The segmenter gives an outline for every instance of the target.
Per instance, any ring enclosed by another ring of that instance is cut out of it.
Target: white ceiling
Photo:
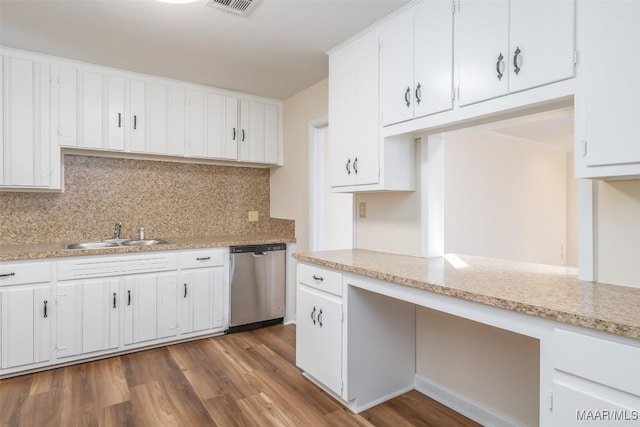
[[[183,5],[161,3],[153,0],[0,0],[0,45],[34,51],[96,64],[235,90],[263,96],[284,99],[327,77],[328,69],[326,51],[405,4],[409,0],[259,0],[247,18],[207,6],[205,0]]]

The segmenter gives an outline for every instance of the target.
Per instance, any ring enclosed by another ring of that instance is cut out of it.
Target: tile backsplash
[[[142,160],[118,159],[86,156],[64,155],[65,191],[61,193],[0,193],[0,244],[14,244],[98,240],[112,237],[114,223],[122,222],[122,237],[135,238],[139,228],[144,226],[146,238],[182,236],[186,237],[234,234],[274,233],[293,235],[293,221],[270,219],[269,184],[269,169],[208,165]],[[248,222],[248,211],[259,211],[259,222]]]

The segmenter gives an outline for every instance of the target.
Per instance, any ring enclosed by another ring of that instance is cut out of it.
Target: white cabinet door
[[[574,76],[575,22],[574,0],[535,1],[527,0],[510,0],[510,46],[508,63],[510,72],[508,89],[512,92],[526,89],[573,77]]]
[[[338,395],[342,395],[342,303],[340,299],[329,295],[299,286],[298,291],[298,302],[297,306],[298,320],[296,331],[296,361],[297,365]]]
[[[248,159],[252,162],[261,163],[265,161],[265,106],[263,103],[255,102],[249,102],[249,115],[250,122],[247,137],[249,141],[249,154]],[[241,136],[244,138],[244,134]]]
[[[146,90],[146,86],[144,81],[136,80],[129,81],[129,111],[130,115],[129,132],[129,150],[136,152],[147,152],[147,148],[145,130],[146,108],[145,102],[147,97]]]
[[[39,63],[26,59],[3,56],[1,80],[2,84],[1,100],[3,117],[0,129],[0,186],[35,188],[60,188],[60,177],[59,150],[56,142],[52,137],[55,127],[53,121],[53,105],[51,97],[51,86],[52,70],[49,64]]]
[[[141,275],[127,278],[125,283],[124,322],[124,344],[130,344],[153,340],[157,338],[157,297],[158,291],[157,289],[158,275]]]
[[[86,148],[105,150],[115,150],[122,151],[125,147],[125,128],[126,124],[125,109],[125,83],[124,78],[86,70],[82,70],[79,74],[80,82],[79,86],[80,90],[80,128],[78,146]],[[66,96],[71,96],[67,92]]]
[[[249,162],[251,158],[251,144],[250,146],[251,137],[249,133],[250,129],[250,112],[251,112],[249,100],[240,100],[239,119],[238,133],[237,138],[239,143],[238,148],[238,160],[242,161]]]
[[[584,46],[581,50],[581,92],[576,97],[576,113],[581,115],[578,122],[584,124],[577,130],[581,134],[576,146],[577,166],[581,163],[588,167],[578,172],[578,176],[599,176],[640,175],[640,145],[638,141],[638,116],[637,97],[640,92],[640,80],[637,75],[637,71],[640,67],[640,59],[636,53],[638,42],[638,29],[637,18],[640,14],[640,2],[633,1],[615,0],[606,2],[590,1],[583,3],[585,24]],[[589,170],[591,166],[621,165],[618,169],[613,167]],[[584,152],[583,139],[586,143],[586,155]]]
[[[158,290],[157,291],[157,338],[163,338],[176,335],[178,331],[178,284],[176,274],[169,275],[162,275],[158,276],[157,281]]]
[[[168,154],[178,156],[182,156],[185,154],[186,136],[186,90],[178,87],[172,87],[169,89],[168,124],[168,135],[169,139],[168,150]]]
[[[77,118],[78,112],[78,70],[70,67],[59,67],[57,80],[58,86],[58,116],[57,137],[59,146],[78,146],[78,142],[77,137],[78,133],[78,122]]]
[[[226,158],[225,123],[225,97],[219,94],[207,93],[206,97],[207,109],[207,156],[217,158]]]
[[[331,187],[351,186],[353,182],[351,171],[354,130],[352,119],[354,104],[352,81],[353,69],[353,58],[349,45],[333,53],[329,59],[329,150],[329,162],[331,173]]]
[[[51,338],[50,333],[50,320],[52,305],[50,285],[42,286],[17,286],[10,289],[0,290],[1,317],[0,332],[2,343],[1,361],[0,365],[3,369],[48,361],[50,357]]]
[[[378,71],[379,51],[377,34],[368,34],[353,43],[354,64],[352,85],[354,98],[352,114],[352,125],[354,129],[353,159],[352,166],[353,185],[373,184],[378,182],[379,174],[380,138],[379,132],[380,128],[379,115],[379,78]]]
[[[228,159],[239,159],[238,128],[239,125],[238,120],[238,98],[230,96],[225,96],[225,106],[224,129],[225,137],[224,135],[225,153]]]
[[[413,12],[409,11],[397,17],[385,24],[381,37],[382,41],[381,65],[382,115],[383,125],[393,124],[413,118],[414,92],[414,17]]]
[[[415,7],[414,48],[414,117],[419,117],[453,109],[453,22],[452,3],[448,0],[431,0],[422,2]]]
[[[574,385],[565,384],[554,381],[553,386],[553,409],[552,413],[553,427],[576,427],[591,423],[600,426],[637,425],[638,421],[638,406],[640,398],[627,394],[616,393],[614,390],[592,384],[587,384],[588,390]],[[612,418],[608,419],[610,414]],[[615,419],[616,416],[621,418]]]
[[[485,100],[507,94],[509,89],[509,72],[510,62],[509,37],[509,0],[460,0],[459,15],[459,101],[461,106]]]
[[[187,96],[188,97],[189,111],[188,148],[186,152],[187,156],[202,157],[206,157],[206,102],[205,93],[201,91],[189,90]]]
[[[119,292],[119,280],[96,280],[79,283],[58,284],[56,288],[56,349],[58,358],[66,357],[111,349],[119,347],[119,323],[122,297]]]
[[[178,285],[178,304],[179,308],[178,319],[181,334],[222,328],[224,321],[224,268],[212,268],[210,269],[198,269],[182,273]]]
[[[274,105],[265,104],[264,133],[264,162],[270,164],[276,164],[278,161],[279,131],[280,128],[278,107]]]

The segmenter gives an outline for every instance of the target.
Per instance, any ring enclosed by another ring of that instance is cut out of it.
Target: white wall
[[[272,169],[270,179],[270,189],[271,197],[270,206],[271,216],[277,218],[291,219],[295,220],[297,247],[298,252],[304,252],[308,251],[309,210],[308,205],[308,135],[309,122],[328,116],[328,81],[326,79],[283,101],[283,134],[284,166]]]
[[[420,214],[421,204],[420,191],[420,144],[416,142],[416,192],[398,192],[367,194],[359,194],[356,198],[356,242],[358,248],[382,251],[406,255],[421,256],[421,218]],[[359,203],[366,203],[367,218],[359,218]]]
[[[567,242],[567,152],[540,144],[517,142],[507,138],[483,133],[466,131],[445,134],[445,199],[444,203],[445,221],[444,235],[445,253],[457,253],[558,265],[566,265]]]
[[[596,187],[597,197],[596,220],[596,280],[600,282],[630,286],[640,287],[640,180],[630,180],[628,181],[618,181],[598,182]]]

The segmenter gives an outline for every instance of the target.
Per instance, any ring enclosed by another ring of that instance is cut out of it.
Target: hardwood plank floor
[[[405,394],[357,415],[350,412],[302,376],[295,364],[295,326],[277,325],[257,330],[184,343],[8,379],[0,381],[0,426],[37,426],[176,426],[180,427],[221,426],[339,426],[370,427],[427,426],[442,427],[479,425],[415,391]]]

